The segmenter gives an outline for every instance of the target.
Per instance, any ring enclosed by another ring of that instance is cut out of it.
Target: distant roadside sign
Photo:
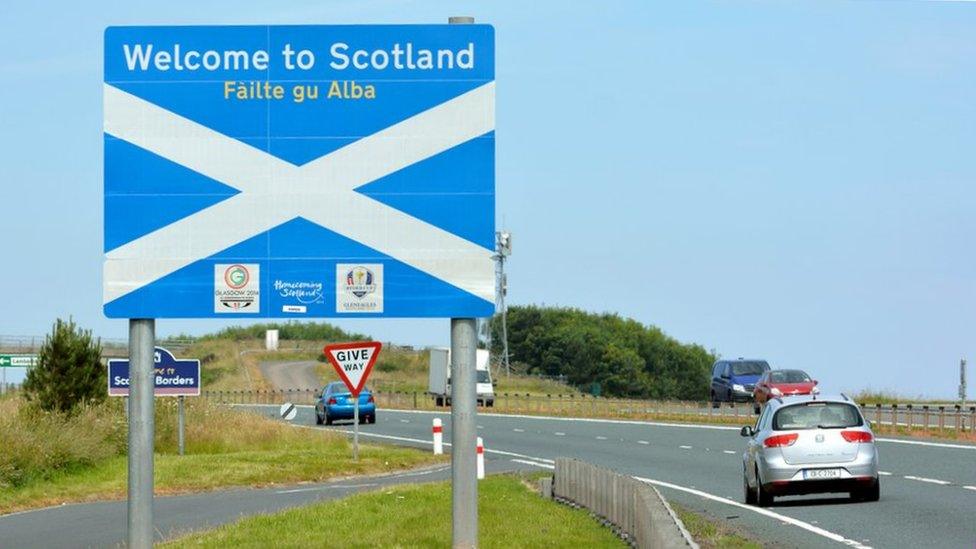
[[[199,396],[201,387],[200,372],[200,361],[195,359],[176,359],[168,349],[156,346],[154,356],[154,396]],[[129,359],[114,359],[108,361],[108,396],[129,396]]]
[[[287,402],[282,404],[280,408],[280,414],[281,418],[287,421],[291,421],[296,417],[297,413],[297,407],[293,403]]]
[[[35,355],[9,355],[5,354],[0,356],[0,367],[32,367],[37,365],[38,361],[38,357]]]
[[[325,346],[324,352],[340,377],[354,397],[358,397],[380,352],[382,346],[381,342],[355,342],[351,343],[335,344]]]

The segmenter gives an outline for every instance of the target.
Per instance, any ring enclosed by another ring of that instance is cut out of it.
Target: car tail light
[[[337,404],[337,401],[335,397],[331,397],[328,401],[328,403],[326,404],[333,405]]]
[[[369,395],[367,401],[369,403],[373,403],[374,401],[374,397],[371,395]]]
[[[790,446],[798,439],[798,434],[793,433],[791,434],[777,435],[766,438],[764,442],[765,447],[770,448]]]
[[[854,443],[867,443],[872,442],[873,438],[872,434],[868,432],[855,430],[840,431],[842,436],[847,442]]]

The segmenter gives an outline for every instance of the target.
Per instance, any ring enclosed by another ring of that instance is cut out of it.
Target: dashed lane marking
[[[724,455],[725,454],[729,454],[733,455],[737,453],[736,452],[731,450],[723,450]]]
[[[525,464],[547,469],[554,470],[554,465],[550,464],[527,460],[514,458],[509,461],[518,463]]]
[[[525,432],[524,429],[514,428],[513,431],[516,432],[521,433]]]
[[[607,437],[603,436],[596,436],[595,438],[598,440],[607,440]]]
[[[692,449],[692,446],[684,445],[682,445],[678,447],[682,449]]]
[[[883,471],[878,471],[879,475],[884,476],[891,476],[892,474],[891,472]]]
[[[910,475],[902,477],[906,479],[941,485],[950,485],[952,482],[942,480],[923,477],[919,477]]]
[[[565,436],[565,433],[563,432],[554,432],[555,436]]]
[[[649,441],[639,440],[636,442],[639,444],[645,445],[649,445],[650,444]]]

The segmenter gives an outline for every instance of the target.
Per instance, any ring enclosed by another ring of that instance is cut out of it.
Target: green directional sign
[[[8,355],[0,354],[0,367],[31,367],[36,366],[39,358],[35,355]]]

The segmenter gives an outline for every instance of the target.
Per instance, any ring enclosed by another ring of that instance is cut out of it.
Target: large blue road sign
[[[199,396],[201,387],[200,373],[200,361],[195,359],[176,359],[168,349],[156,346],[154,354],[154,396]],[[113,396],[128,396],[130,383],[129,359],[110,359],[108,363],[108,395]]]
[[[494,313],[494,32],[486,25],[361,26],[110,27],[105,32],[104,134],[105,212],[104,313],[111,318],[348,317],[482,317]]]

